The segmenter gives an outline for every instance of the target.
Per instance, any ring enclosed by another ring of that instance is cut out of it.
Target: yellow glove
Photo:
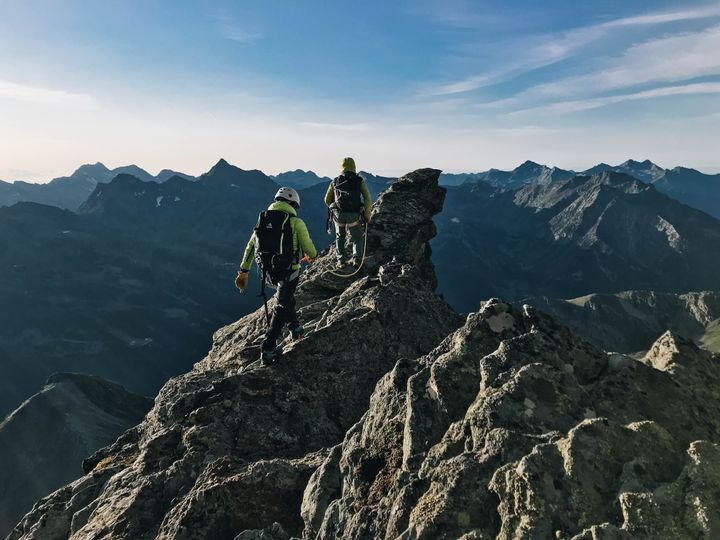
[[[236,287],[240,290],[241,293],[245,291],[248,285],[249,276],[248,272],[244,271],[238,271],[237,278],[236,276],[235,283]]]

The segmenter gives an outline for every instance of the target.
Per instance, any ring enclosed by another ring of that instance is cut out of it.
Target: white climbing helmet
[[[300,199],[299,195],[295,189],[287,187],[281,187],[275,195],[275,199],[282,199],[289,202],[294,203],[299,207],[300,205]]]

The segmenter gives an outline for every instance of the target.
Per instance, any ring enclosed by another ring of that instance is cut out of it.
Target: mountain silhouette
[[[625,174],[607,172],[589,177],[579,176],[545,185],[532,183],[515,190],[498,191],[485,184],[468,184],[449,189],[444,212],[438,217],[439,233],[433,244],[442,291],[453,306],[463,311],[476,309],[477,299],[498,296],[513,300],[540,295],[569,298],[592,293],[612,293],[630,289],[641,289],[680,293],[695,290],[720,290],[720,275],[713,270],[720,261],[717,245],[720,238],[720,221],[704,213],[686,206],[659,192],[652,186]]]

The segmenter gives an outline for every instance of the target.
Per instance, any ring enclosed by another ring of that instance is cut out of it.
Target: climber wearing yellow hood
[[[345,237],[348,231],[351,237],[352,247],[352,257],[349,262],[356,270],[360,266],[364,253],[364,248],[362,218],[369,223],[372,209],[372,199],[365,180],[356,173],[356,165],[354,159],[346,156],[342,161],[342,174],[331,181],[325,196],[325,203],[331,210],[336,233],[337,268],[344,268],[348,263],[345,244]]]

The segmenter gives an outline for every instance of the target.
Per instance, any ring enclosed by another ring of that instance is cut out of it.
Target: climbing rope
[[[346,278],[350,278],[358,274],[361,270],[363,266],[366,257],[367,251],[368,225],[368,221],[364,221],[364,236],[363,255],[360,264],[355,271],[349,274],[345,274],[336,272],[332,270],[329,270],[328,273],[337,277]]]

